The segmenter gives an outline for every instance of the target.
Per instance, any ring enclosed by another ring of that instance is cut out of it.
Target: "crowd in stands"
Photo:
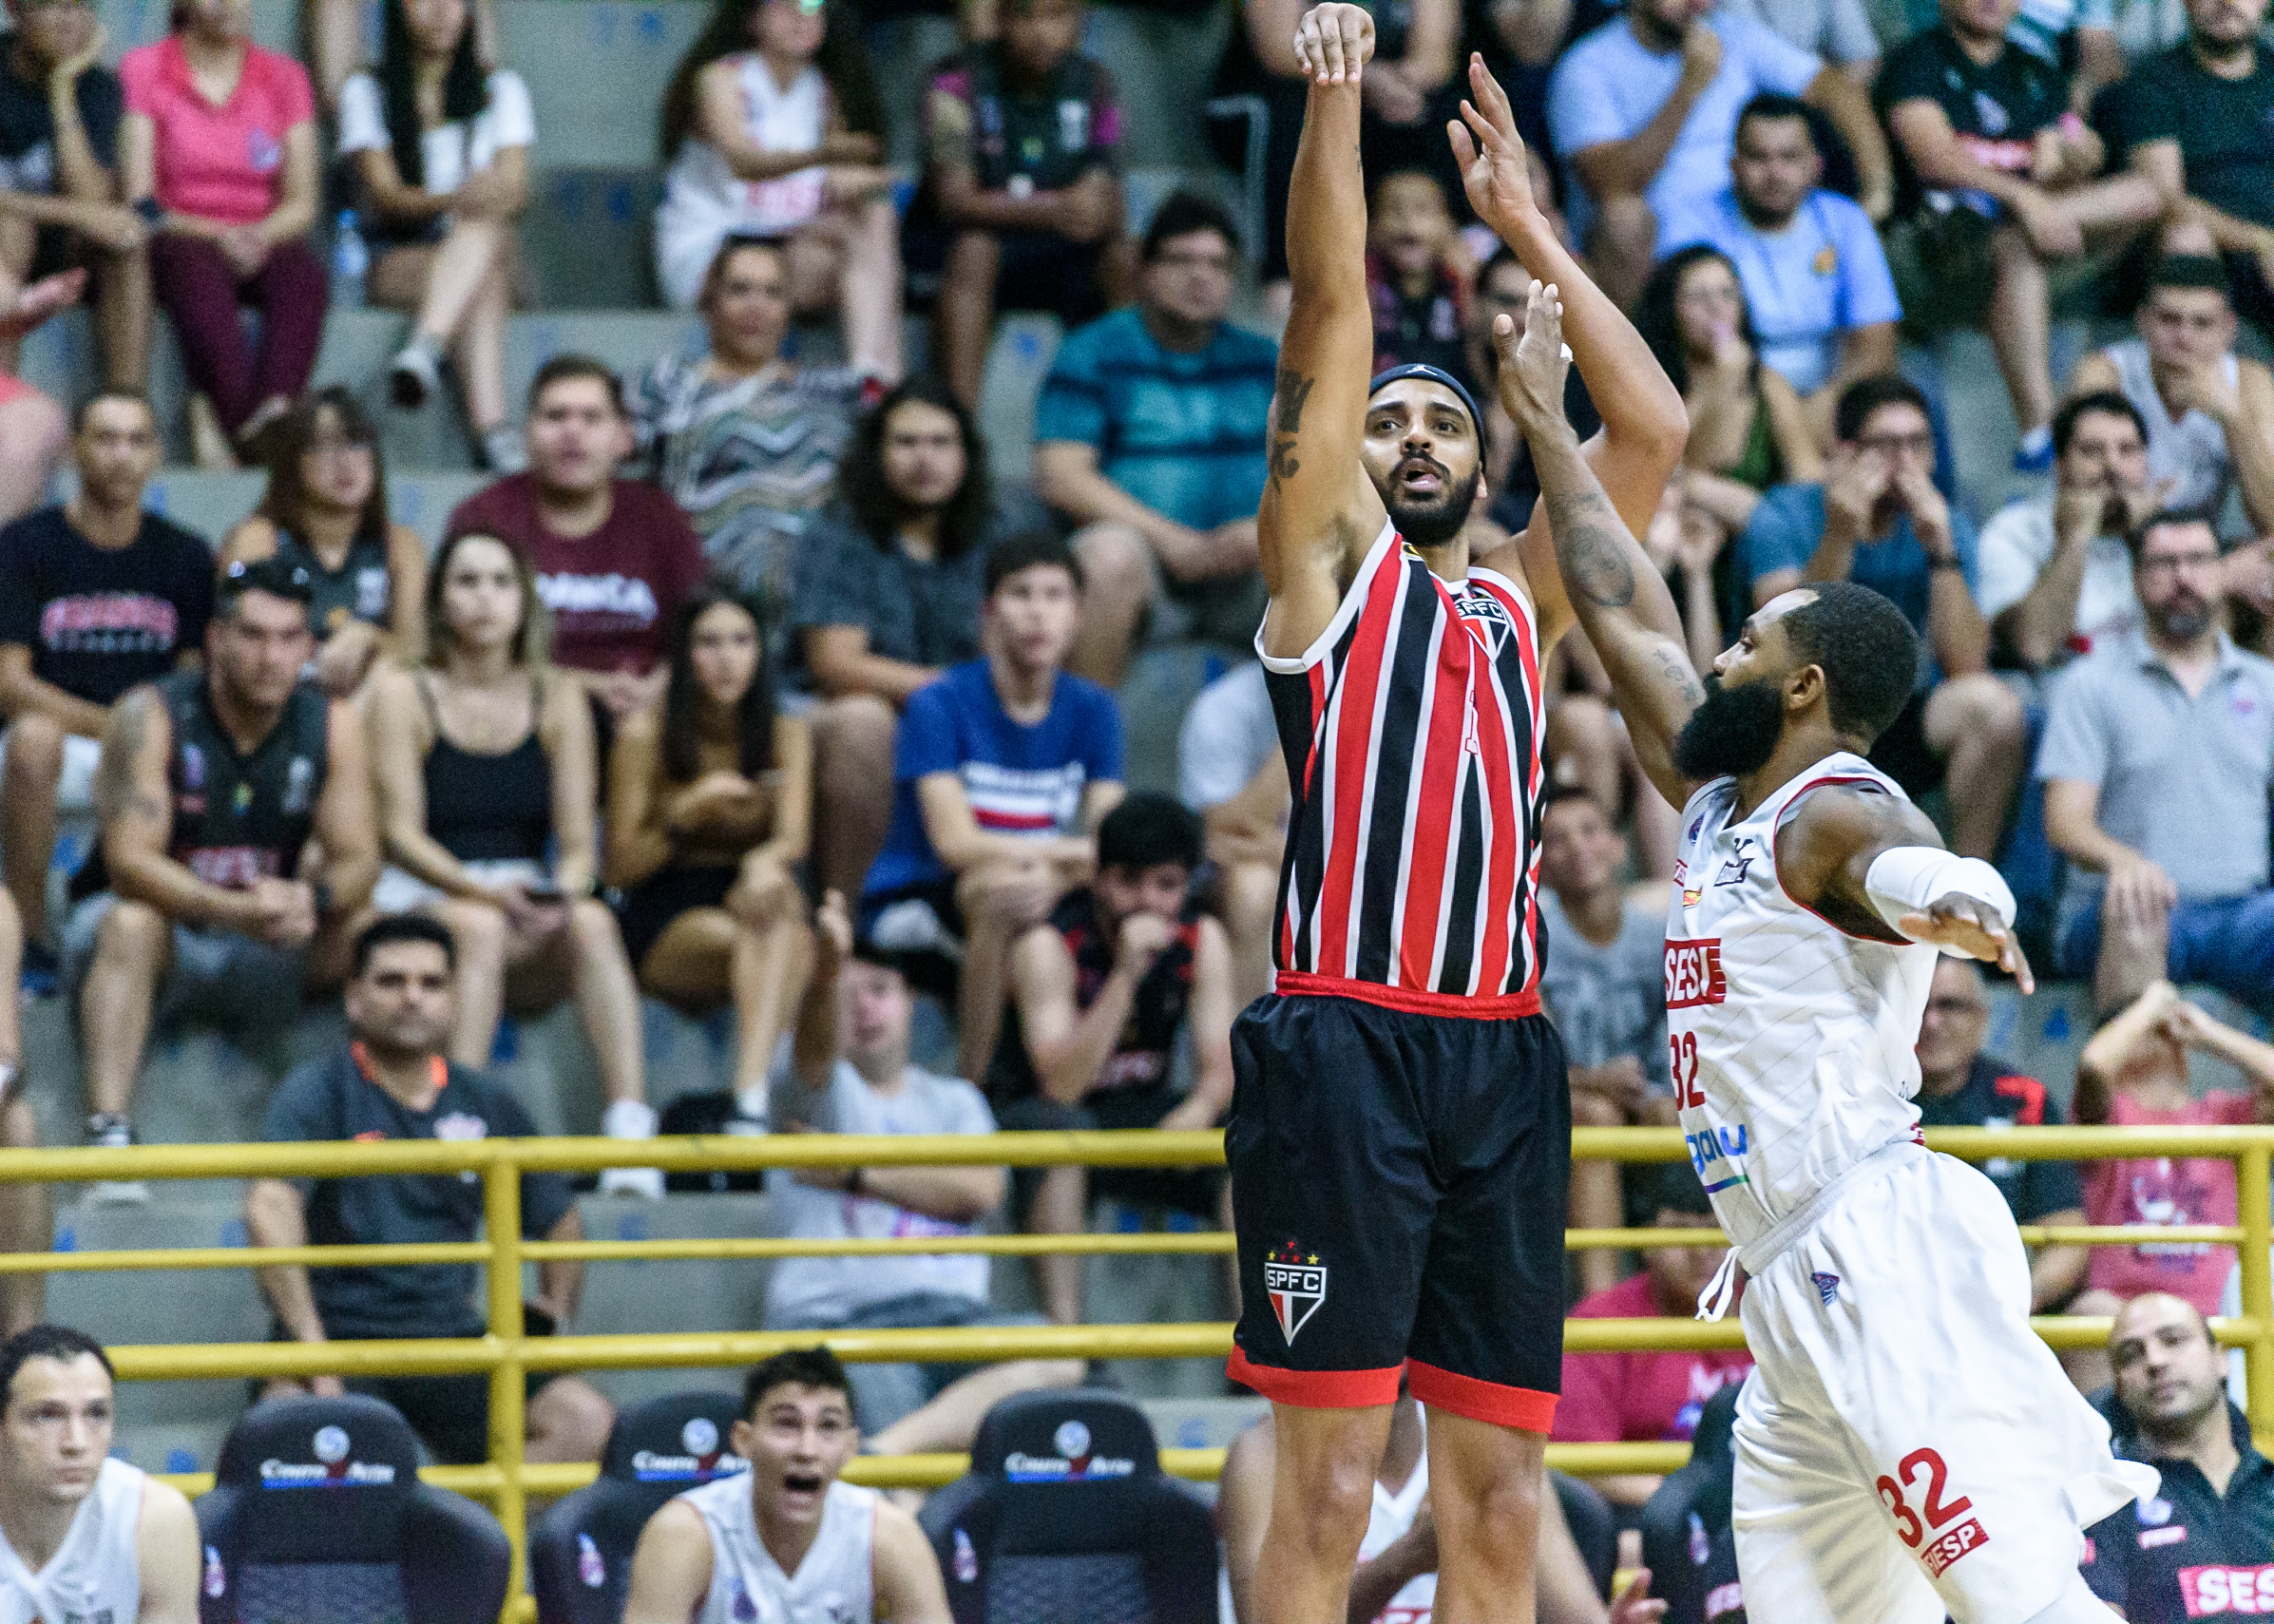
[[[127,1145],[153,1034],[190,1020],[242,1036],[293,1016],[284,987],[343,1002],[352,1041],[277,1085],[264,1131],[275,1141],[527,1134],[531,1117],[487,1072],[506,1018],[573,1003],[624,1156],[602,1193],[660,1196],[640,1001],[733,1013],[731,1083],[711,1125],[771,1133],[1213,1126],[1230,1107],[1233,1015],[1269,988],[1289,778],[1253,636],[1266,602],[1255,536],[1286,286],[1286,184],[1305,92],[1290,48],[1298,0],[1246,0],[1215,80],[1261,117],[1261,241],[1196,182],[1131,217],[1116,65],[1087,51],[1081,0],[974,3],[910,107],[887,106],[872,71],[873,19],[844,0],[721,0],[657,101],[656,287],[701,334],[633,375],[564,353],[507,398],[506,331],[530,291],[518,232],[542,155],[531,100],[482,0],[385,0],[371,62],[352,5],[311,7],[310,67],[250,42],[250,0],[179,0],[164,37],[114,57],[86,0],[8,0],[0,98],[0,980],[70,1002],[90,1145]],[[1911,701],[1873,758],[1936,814],[1953,850],[2006,868],[2044,965],[2089,987],[2094,1032],[2072,1077],[2032,1078],[1985,1050],[1994,982],[1946,962],[1918,1042],[1929,1124],[2274,1121],[2274,1050],[2251,1033],[2274,1004],[2274,79],[2261,1],[1943,0],[1898,38],[1855,0],[1417,0],[1383,13],[1362,124],[1377,363],[1442,366],[1486,401],[1479,545],[1525,525],[1538,487],[1497,390],[1490,322],[1522,304],[1525,268],[1471,220],[1442,134],[1472,48],[1515,86],[1539,193],[1682,392],[1691,437],[1648,537],[1702,669],[1788,587],[1854,580],[1892,599],[1926,647]],[[1582,638],[1547,660],[1549,777],[1538,816],[1545,998],[1570,1053],[1576,1122],[1672,1123],[1659,921],[1679,820],[1641,777]],[[2227,1410],[2204,1321],[2230,1289],[2232,1248],[2177,1245],[2034,1252],[2039,1311],[2121,1315],[2111,1348],[2071,1357],[2133,1448],[2199,1466],[2188,1494],[2274,1494]],[[814,1170],[772,1184],[795,1236],[1083,1231],[1102,1199],[1227,1224],[1213,1172]],[[804,1330],[998,1324],[983,1257],[787,1262],[772,1273],[766,1324]],[[2153,1158],[1986,1168],[2023,1223],[2233,1223],[2230,1163]],[[254,1182],[245,1216],[255,1245],[471,1238],[481,1200],[448,1178]],[[269,1270],[262,1280],[283,1339],[475,1334],[470,1270]],[[1558,1439],[1688,1439],[1742,1356],[1592,1353],[1570,1362]],[[857,1367],[850,1401],[878,1448],[955,1449],[1004,1394],[1080,1380],[1075,1364]],[[456,506],[435,551],[390,517],[384,411],[420,408],[450,378],[487,485]],[[170,436],[144,392],[161,312],[192,388],[187,439],[201,466],[266,469],[258,505],[223,536],[200,536],[144,506]],[[309,386],[331,301],[320,221],[347,209],[371,255],[360,296],[409,318],[376,392]],[[1948,399],[1921,353],[1959,329],[1985,332],[2013,413],[2012,481],[1962,486]],[[976,415],[1001,315],[1049,313],[1065,330],[1035,398],[1032,462],[1007,477]],[[1575,1253],[1577,1315],[1686,1315],[1712,1251]],[[1690,1229],[1710,1221],[1692,1173],[1577,1164],[1574,1227]],[[1204,652],[1173,761],[1133,761],[1122,696],[1151,652]],[[90,306],[101,387],[59,405],[12,376],[24,334],[78,302]],[[377,1383],[442,1460],[487,1448],[478,1380]],[[533,1448],[590,1460],[611,1413],[596,1389],[563,1376],[530,1398]],[[1245,1606],[1240,1477],[1269,1470],[1269,1432],[1243,1444],[1226,1480],[1232,1607]],[[522,1205],[530,1236],[581,1234],[568,1184],[532,1174]],[[46,1194],[6,1186],[0,1246],[44,1245]],[[1085,1317],[1080,1258],[1037,1266],[1042,1314]],[[2092,1572],[2154,1618],[2131,1540],[2109,1538]],[[953,1076],[910,1059],[919,1000],[947,1016]],[[1381,1493],[1406,1494],[1420,1435],[1402,1410]],[[554,1265],[532,1311],[572,1322],[580,1271]],[[1366,1584],[1387,1606],[1420,1572],[1405,1539]],[[1596,1484],[1631,1523],[1664,1485],[1637,1476]],[[92,824],[91,850],[54,895],[61,829]],[[2244,1093],[2190,1089],[2191,1054],[2242,1075]],[[37,1137],[21,1086],[0,1106],[0,1142]],[[14,1000],[0,1000],[0,1077],[23,1061]],[[10,1326],[38,1317],[37,1278],[7,1276]]]

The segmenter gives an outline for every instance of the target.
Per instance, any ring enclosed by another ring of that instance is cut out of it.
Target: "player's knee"
[[[1536,1462],[1510,1462],[1486,1463],[1451,1479],[1442,1496],[1432,1493],[1433,1509],[1440,1526],[1441,1539],[1460,1550],[1492,1549],[1506,1543],[1506,1530],[1536,1527],[1544,1475]]]

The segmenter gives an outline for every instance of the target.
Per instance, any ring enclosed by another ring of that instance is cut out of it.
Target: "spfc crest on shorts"
[[[1307,1253],[1291,1240],[1267,1254],[1264,1267],[1266,1291],[1288,1345],[1291,1346],[1301,1328],[1322,1305],[1327,1292],[1328,1270],[1314,1253]]]

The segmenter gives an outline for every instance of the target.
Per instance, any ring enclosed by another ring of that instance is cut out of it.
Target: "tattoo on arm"
[[[1652,655],[1666,687],[1692,707],[1703,703],[1705,696],[1701,680],[1691,669],[1684,656],[1661,642],[1652,650]]]
[[[1282,367],[1278,372],[1274,398],[1273,440],[1269,479],[1276,486],[1283,478],[1291,478],[1299,471],[1300,464],[1292,454],[1305,404],[1314,383],[1314,379],[1299,376],[1291,367]]]
[[[1545,496],[1557,564],[1568,588],[1597,607],[1615,609],[1632,605],[1636,583],[1620,539],[1625,527],[1600,488]]]

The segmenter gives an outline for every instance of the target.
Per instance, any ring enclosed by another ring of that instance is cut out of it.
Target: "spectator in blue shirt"
[[[1901,608],[1928,646],[1914,698],[1871,752],[1871,760],[1915,796],[1947,781],[1954,851],[1987,860],[1995,850],[2024,762],[2025,718],[2019,698],[1987,670],[1990,628],[1972,596],[1977,537],[1970,520],[1951,508],[1935,484],[1935,442],[1923,393],[1901,375],[1889,373],[1859,381],[1843,393],[1835,413],[1835,442],[1824,485],[1785,485],[1767,493],[1738,543],[1740,574],[1749,580],[1755,607],[1793,588],[1823,581],[1850,580],[1882,592]]]
[[[1764,89],[1797,96],[1823,111],[1855,156],[1867,213],[1875,220],[1886,215],[1893,193],[1887,148],[1865,94],[1852,78],[1782,38],[1766,25],[1716,7],[1716,0],[1637,0],[1626,12],[1573,46],[1550,80],[1548,117],[1557,152],[1569,168],[1568,206],[1589,244],[1603,289],[1623,306],[1629,306],[1655,258],[1660,219],[1710,199],[1730,184],[1729,158],[1740,108]]]
[[[1246,650],[1267,603],[1258,563],[1255,517],[1266,477],[1266,432],[1277,354],[1273,342],[1227,322],[1239,239],[1230,216],[1213,201],[1177,192],[1157,208],[1142,243],[1137,302],[1070,334],[1043,386],[1037,410],[1035,470],[1043,500],[1082,529],[1073,538],[1089,587],[1071,668],[1107,686],[1118,685],[1141,630],[1191,636]]]
[[[1800,392],[1820,443],[1829,445],[1835,403],[1848,383],[1893,369],[1901,309],[1883,250],[1869,218],[1856,203],[1820,185],[1824,166],[1805,103],[1787,95],[1765,91],[1748,103],[1739,117],[1730,166],[1732,185],[1661,219],[1659,242],[1662,254],[1694,243],[1710,244],[1735,264],[1760,343],[1760,359]]]
[[[993,1052],[1003,1005],[1006,956],[1017,934],[1047,918],[1062,894],[1092,877],[1097,824],[1123,796],[1124,745],[1120,715],[1111,693],[1062,670],[1082,615],[1082,571],[1068,545],[1043,531],[1006,538],[988,554],[982,640],[989,654],[953,667],[908,697],[897,739],[891,828],[863,888],[860,934],[890,951],[946,958],[962,938],[958,998],[961,1076],[981,1076]]]

